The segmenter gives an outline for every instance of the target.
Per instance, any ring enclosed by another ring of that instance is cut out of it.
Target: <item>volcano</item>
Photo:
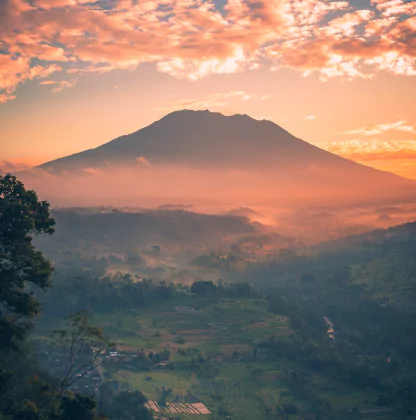
[[[266,203],[300,202],[326,203],[336,201],[348,202],[403,199],[415,194],[415,182],[384,171],[377,170],[330,153],[296,137],[271,121],[254,119],[246,115],[225,116],[218,112],[182,110],[171,113],[150,125],[128,135],[124,135],[98,147],[45,163],[33,169],[25,177],[30,186],[34,182],[38,191],[44,191],[48,199],[89,200],[93,203],[107,204],[112,203],[135,204],[144,198],[151,198],[161,203],[171,199],[194,201],[199,199],[234,204],[259,202]]]

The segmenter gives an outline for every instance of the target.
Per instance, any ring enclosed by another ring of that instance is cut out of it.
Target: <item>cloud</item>
[[[54,73],[62,70],[62,68],[56,64],[42,66],[40,65],[31,66],[29,60],[19,56],[14,57],[14,56],[7,54],[0,54],[0,102],[4,102],[15,98],[14,92],[18,85],[26,81],[38,78],[41,79],[48,77]]]
[[[243,71],[246,67],[246,58],[243,49],[240,47],[236,47],[234,51],[230,52],[229,57],[219,58],[212,58],[199,61],[186,61],[180,58],[171,59],[157,63],[157,68],[160,72],[167,73],[175,77],[182,78],[187,78],[195,81],[201,79],[210,74],[229,74]]]
[[[408,121],[399,121],[395,123],[385,124],[381,124],[369,127],[363,127],[358,129],[342,132],[339,134],[350,135],[357,135],[355,134],[369,136],[378,135],[385,132],[392,130],[397,130],[399,131],[412,133],[416,132],[415,128],[409,125],[405,125]]]
[[[5,93],[1,94],[0,95],[0,104],[6,103],[7,102],[16,98],[16,96],[11,94]]]
[[[0,161],[0,174],[11,173],[15,173],[24,170],[28,169],[40,163],[38,160],[28,159],[8,159],[10,160],[6,160]]]
[[[75,86],[78,80],[76,79],[71,79],[73,80],[54,81],[50,80],[44,81],[39,84],[44,85],[49,85],[54,86],[52,90],[52,92],[60,92],[65,89],[68,88]]]
[[[176,101],[172,101],[168,103],[157,108],[158,110],[165,111],[171,111],[183,109],[205,109],[217,107],[223,107],[227,105],[227,101],[232,98],[237,98],[243,101],[253,100],[264,100],[268,99],[271,95],[265,95],[251,94],[245,91],[236,91],[238,90],[226,92],[213,94],[200,99],[193,98]]]
[[[328,36],[345,38],[346,37],[354,37],[356,33],[356,27],[370,20],[373,14],[370,10],[358,10],[353,12],[344,14],[343,16],[334,19],[330,21],[328,25],[323,27],[317,30]]]
[[[66,7],[71,6],[75,6],[80,4],[89,3],[94,3],[94,1],[88,0],[34,0],[34,3],[37,7],[48,10],[49,9]]]
[[[376,7],[381,12],[383,17],[398,16],[406,14],[411,15],[416,15],[416,6],[415,2],[411,1],[410,2],[406,2],[399,0],[372,0],[372,2]]]
[[[326,142],[318,143],[317,145],[331,152],[342,156],[352,160],[365,163],[366,162],[409,160],[416,160],[416,142],[408,140],[369,140],[356,139],[340,142]]]
[[[357,139],[340,142],[324,142],[316,144],[317,146],[356,162],[371,166],[386,171],[393,172],[399,175],[409,178],[416,179],[416,142],[407,140],[376,140]]]
[[[316,120],[316,116],[312,114],[310,115],[306,117],[305,116],[305,120],[312,121]]]
[[[271,116],[262,116],[258,117],[252,117],[260,121],[269,121],[276,122],[276,118]],[[281,122],[285,122],[288,120],[284,119],[286,120],[281,120]]]
[[[86,174],[93,175],[97,175],[101,173],[99,169],[95,168],[84,168],[84,170],[83,170]]]
[[[152,167],[151,163],[148,160],[142,156],[141,156],[137,158],[136,157],[136,162],[140,164],[144,165],[148,167]]]
[[[3,0],[0,4],[0,102],[14,99],[16,87],[30,80],[46,78],[58,71],[63,71],[70,81],[86,72],[101,74],[116,69],[133,70],[142,63],[154,63],[157,70],[175,77],[196,81],[212,74],[230,74],[267,65],[271,70],[286,67],[299,71],[306,76],[316,71],[322,81],[333,77],[358,78],[371,78],[380,71],[407,76],[416,75],[416,1],[396,0],[389,1],[373,0],[369,9],[356,9],[346,1],[314,0],[229,0],[220,11],[211,0],[111,0],[31,0]]]

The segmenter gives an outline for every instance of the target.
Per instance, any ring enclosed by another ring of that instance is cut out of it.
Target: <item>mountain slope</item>
[[[215,197],[220,200],[227,199],[256,201],[298,199],[306,200],[339,197],[360,199],[390,196],[407,196],[416,183],[348,160],[323,150],[295,137],[271,121],[259,121],[244,115],[225,116],[219,113],[183,110],[174,112],[137,132],[117,138],[99,147],[46,163],[37,168],[55,175],[70,175],[74,186],[74,175],[94,175],[95,180],[83,181],[76,190],[80,192],[86,181],[90,186],[89,194],[105,182],[107,187],[112,183],[108,178],[118,172],[120,188],[120,172],[129,173],[124,182],[131,189],[131,181],[138,182],[143,196],[168,197]]]
[[[372,168],[368,168],[323,150],[295,137],[274,123],[266,120],[259,121],[244,115],[225,116],[221,114],[208,111],[194,111],[184,110],[171,113],[156,122],[129,135],[119,137],[99,147],[43,164],[39,167],[56,173],[62,170],[82,170],[86,168],[97,168],[107,166],[111,164],[148,162],[152,165],[165,164],[182,164],[192,166],[206,165],[211,168],[213,164],[223,165],[230,169],[259,169],[258,165],[266,163],[287,165],[322,164],[333,166],[340,166],[380,173]],[[261,168],[269,170],[274,168]]]

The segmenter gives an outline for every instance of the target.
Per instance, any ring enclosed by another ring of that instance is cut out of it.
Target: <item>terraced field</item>
[[[219,411],[230,412],[231,418],[246,419],[263,419],[265,405],[262,399],[266,396],[273,404],[279,398],[275,390],[276,378],[270,365],[259,362],[252,366],[246,362],[253,359],[253,352],[256,343],[268,337],[293,334],[287,317],[272,314],[267,311],[266,302],[260,299],[214,300],[189,297],[173,301],[167,306],[157,307],[137,313],[121,313],[100,317],[97,321],[117,344],[118,350],[130,352],[139,351],[156,353],[167,349],[170,354],[170,366],[148,372],[135,371],[121,366],[107,366],[105,372],[109,379],[116,380],[126,389],[141,390],[150,401],[157,403],[162,388],[171,389],[170,404],[185,404],[189,392],[208,408],[205,416]],[[210,360],[209,371],[196,374],[190,367],[190,363],[197,356]],[[175,414],[185,418],[197,415],[189,412],[176,410]],[[258,393],[257,378],[261,378],[262,392]],[[162,413],[173,412],[157,405]],[[188,308],[189,312],[183,313],[180,308]]]
[[[119,351],[147,355],[169,351],[169,361],[161,366],[156,365],[146,370],[137,369],[128,363],[104,365],[104,377],[120,384],[121,389],[140,390],[148,399],[149,406],[157,416],[162,415],[169,418],[190,419],[203,415],[207,418],[226,418],[238,420],[257,420],[266,419],[279,408],[295,402],[298,414],[285,414],[287,419],[308,418],[311,408],[304,398],[294,395],[289,383],[294,372],[299,375],[337,410],[342,414],[339,418],[356,418],[349,412],[352,406],[364,410],[376,409],[376,396],[369,392],[351,394],[342,384],[304,368],[289,358],[281,358],[272,362],[262,355],[257,344],[271,338],[286,340],[295,335],[288,317],[270,313],[267,309],[267,302],[261,299],[245,299],[223,300],[187,296],[180,299],[172,299],[169,303],[138,312],[118,313],[101,317],[96,320],[116,344]],[[203,404],[209,412],[197,413],[192,404]],[[305,413],[304,417],[297,417],[300,413]]]
[[[193,313],[182,313],[174,309],[187,303],[190,308],[195,299],[190,298],[172,302],[168,307],[153,308],[139,314],[133,313],[118,313],[99,318],[98,323],[106,329],[112,339],[116,341],[119,348],[136,350],[141,348],[147,351],[158,351],[162,348],[167,348],[174,355],[179,348],[184,349],[192,348],[207,354],[225,355],[231,352],[241,350],[248,351],[253,349],[255,343],[267,337],[292,334],[287,317],[273,315],[267,312],[265,302],[261,300],[242,299],[234,302],[215,302],[208,306],[198,309]]]

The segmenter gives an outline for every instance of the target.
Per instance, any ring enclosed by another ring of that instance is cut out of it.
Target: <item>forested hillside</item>
[[[53,216],[57,222],[56,231],[52,238],[39,238],[38,244],[43,250],[52,252],[58,249],[72,248],[93,254],[116,253],[126,253],[138,248],[148,248],[153,245],[167,246],[171,249],[205,243],[209,245],[218,243],[229,236],[245,235],[255,233],[258,225],[250,223],[249,219],[239,216],[197,214],[189,211],[181,210],[159,210],[128,213],[115,210],[103,213],[83,214],[70,210],[51,211]]]

